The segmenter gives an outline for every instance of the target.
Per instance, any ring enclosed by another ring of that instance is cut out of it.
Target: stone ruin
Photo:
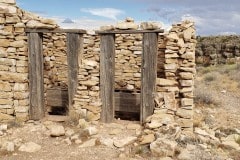
[[[194,23],[189,21],[185,21],[173,25],[169,32],[162,33],[158,35],[158,51],[156,89],[154,112],[143,122],[144,128],[144,134],[148,135],[157,132],[162,133],[170,128],[175,130],[172,136],[178,137],[180,132],[185,133],[192,132],[193,126],[193,109],[194,105],[193,96],[195,68],[195,52],[196,40]],[[14,0],[0,0],[0,84],[0,121],[6,121],[10,120],[25,121],[29,120],[29,97],[30,93],[29,88],[29,78],[28,38],[25,31],[26,28],[35,29],[45,29],[52,30],[60,27],[50,19],[44,19],[27,12],[17,7]],[[81,119],[92,122],[100,120],[102,101],[100,97],[100,37],[96,32],[88,31],[83,37],[83,48],[81,52],[79,60],[77,93],[74,96],[73,108],[71,108],[71,114],[74,118]],[[141,92],[141,76],[142,34],[116,34],[115,43],[116,52],[115,61],[115,90],[135,94]],[[44,80],[44,87],[45,99],[47,102],[47,90],[54,88],[67,89],[67,72],[66,37],[66,33],[43,33]],[[101,27],[101,30],[139,30],[138,26],[130,17],[124,22],[119,23],[115,26],[109,26]],[[146,22],[141,24],[144,30],[150,30],[159,29],[158,24]],[[51,107],[46,108],[46,114],[51,111]]]

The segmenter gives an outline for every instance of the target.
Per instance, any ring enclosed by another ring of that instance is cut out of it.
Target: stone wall
[[[145,133],[147,134],[158,131],[166,127],[173,126],[181,128],[185,132],[192,131],[193,125],[192,117],[194,104],[193,103],[193,92],[195,69],[195,51],[196,41],[194,23],[187,21],[174,25],[168,34],[163,35],[159,35],[158,65],[157,91],[155,100],[156,106],[153,115],[147,118],[145,125],[146,128]],[[92,42],[91,47],[84,47],[84,52],[82,58],[79,75],[79,86],[75,100],[74,109],[77,113],[79,118],[83,118],[89,121],[96,121],[100,119],[101,109],[101,103],[99,85],[99,56],[100,52],[99,47],[99,40],[96,35],[93,35],[90,41],[86,40],[87,43]],[[140,91],[140,77],[142,46],[142,37],[139,35],[116,35],[116,56],[115,60],[116,66],[115,83],[115,89],[132,90],[136,90]],[[89,46],[84,42],[84,46]]]
[[[195,49],[196,41],[194,23],[186,21],[173,26],[169,33],[159,34],[158,57],[158,74],[155,98],[156,106],[153,115],[149,117],[145,123],[146,133],[158,130],[163,126],[176,125],[186,130],[191,130],[192,126],[193,91],[195,68]],[[15,4],[14,0],[10,0],[6,3],[0,0],[1,5],[0,10],[1,23],[0,40],[0,96],[0,120],[10,119],[27,120],[29,116],[29,91],[28,66],[27,37],[25,32],[25,28],[46,28],[51,29],[59,27],[51,20],[43,19],[21,10]],[[74,105],[71,111],[79,118],[83,118],[89,121],[96,121],[100,119],[101,110],[100,87],[100,77],[99,73],[100,69],[99,63],[100,59],[100,37],[94,32],[89,32],[83,36],[83,49],[79,59],[79,69],[77,93],[74,97]],[[115,90],[120,90],[132,92],[140,92],[141,84],[141,74],[142,34],[117,34],[115,44],[116,49],[115,66]],[[50,88],[58,87],[61,88],[67,88],[67,77],[66,34],[60,33],[43,33],[44,79],[44,87],[45,91]],[[137,29],[137,26],[132,19],[127,19],[126,22],[122,22],[116,26],[116,29]],[[151,23],[143,23],[143,29],[157,29],[155,24]]]
[[[0,64],[0,120],[13,119],[15,118],[19,120],[27,120],[28,118],[29,103],[28,64],[27,39],[26,33],[24,31],[26,27],[31,28],[39,27],[42,28],[54,28],[58,26],[51,20],[39,18],[39,17],[29,13],[22,10],[16,6],[15,0],[0,0]]]
[[[158,134],[163,134],[170,130],[171,127],[176,129],[177,127],[182,129],[184,132],[191,131],[193,127],[192,119],[194,103],[193,102],[193,92],[195,69],[195,51],[196,41],[194,23],[186,21],[181,23],[173,25],[171,30],[170,30],[169,34],[165,35],[165,41],[166,47],[164,56],[164,68],[165,78],[157,78],[157,91],[155,100],[156,104],[155,110],[153,115],[147,118],[145,125],[147,129],[144,132],[148,134],[152,132],[148,130],[153,130],[158,132]]]

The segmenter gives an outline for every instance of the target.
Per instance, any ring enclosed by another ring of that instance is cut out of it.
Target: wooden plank
[[[46,93],[46,97],[47,105],[53,107],[66,107],[68,104],[68,93],[67,89],[64,90],[60,88],[55,88],[51,89],[47,89]]]
[[[100,34],[132,34],[147,33],[163,33],[164,31],[163,29],[159,29],[157,30],[116,30],[102,31],[95,31],[95,33]]]
[[[40,29],[42,28],[37,29],[27,28],[26,27],[25,32],[30,33],[77,33],[82,34],[86,33],[86,30],[80,29],[60,29],[62,28],[54,29],[42,29],[44,28]]]
[[[128,112],[139,113],[140,115],[140,94],[138,93],[128,93],[120,92],[116,92],[114,93],[115,99],[115,111]]]
[[[42,35],[38,33],[28,33],[28,40],[29,60],[29,77],[30,97],[30,119],[37,120],[43,119],[45,110],[44,109],[44,90],[43,71],[43,58],[42,39]]]
[[[141,71],[142,75],[141,82],[141,121],[142,122],[149,116],[153,114],[154,106],[155,106],[154,101],[154,97],[155,89],[157,74],[157,53],[158,47],[157,49],[158,39],[158,35],[155,33],[144,33],[143,36],[143,47],[142,62]]]
[[[77,90],[78,82],[78,77],[77,79],[79,67],[79,58],[82,51],[83,45],[83,36],[82,34],[68,33],[67,34],[67,53],[68,71],[68,82],[69,108],[72,108],[73,103],[73,99],[75,94]]]
[[[114,115],[115,108],[114,105],[114,82],[115,62],[115,35],[113,34],[108,34],[106,35],[101,35],[100,38],[100,94],[102,102],[102,104],[101,121],[107,123],[112,122]]]

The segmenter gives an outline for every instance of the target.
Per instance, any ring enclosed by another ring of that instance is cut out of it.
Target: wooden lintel
[[[95,31],[95,33],[100,34],[134,34],[149,33],[164,33],[164,29],[159,29],[155,30],[116,30],[100,31]]]
[[[61,28],[57,29],[44,29],[40,28],[38,29],[26,28],[25,31],[27,33],[72,33],[85,34],[86,32],[86,30],[80,29],[59,29]]]

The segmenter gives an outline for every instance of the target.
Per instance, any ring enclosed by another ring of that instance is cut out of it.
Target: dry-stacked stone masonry
[[[51,29],[57,27],[53,20],[47,19],[43,19],[30,13],[26,12],[22,10],[16,6],[15,0],[0,0],[0,65],[0,120],[7,120],[15,118],[19,120],[27,120],[29,116],[28,114],[29,108],[29,95],[28,62],[27,37],[25,31],[25,27],[32,28],[37,28],[35,27]]]
[[[193,91],[195,68],[195,51],[196,41],[194,23],[187,21],[173,25],[172,29],[168,33],[158,34],[158,68],[154,112],[152,116],[148,117],[144,124],[146,128],[145,132],[146,134],[160,130],[166,126],[177,126],[187,131],[192,129],[193,97]],[[4,120],[15,119],[24,121],[29,119],[29,81],[28,77],[29,73],[28,65],[29,61],[27,47],[28,41],[25,31],[26,28],[38,28],[53,29],[58,27],[52,20],[39,18],[18,8],[15,3],[15,0],[0,0],[0,23],[1,27],[0,34],[0,120]],[[100,96],[100,36],[94,32],[87,32],[83,37],[83,48],[79,54],[78,84],[73,107],[69,110],[78,118],[83,118],[89,121],[99,121],[101,113],[102,102]],[[127,91],[133,93],[137,93],[141,92],[141,76],[142,34],[116,34],[115,41],[116,52],[115,61],[115,91]],[[44,88],[46,96],[46,90],[57,87],[66,89],[68,83],[66,45],[66,34],[62,33],[43,33],[43,40],[44,72]],[[137,29],[137,25],[129,18],[130,28],[126,28],[126,24],[122,23],[116,28],[120,29]],[[146,29],[156,29],[153,24],[146,27]]]

